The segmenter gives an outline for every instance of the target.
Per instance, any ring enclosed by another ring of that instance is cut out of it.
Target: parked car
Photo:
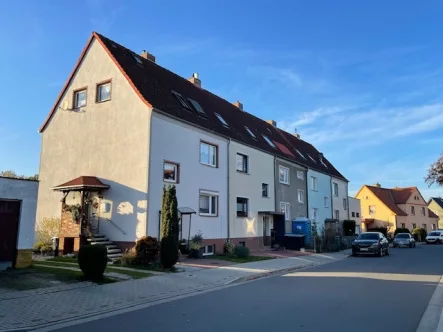
[[[406,246],[412,248],[414,248],[416,245],[415,240],[411,234],[407,233],[400,233],[396,235],[393,241],[393,245],[394,249],[396,247]]]
[[[386,237],[382,233],[378,232],[367,232],[359,235],[357,239],[352,243],[352,254],[353,256],[370,254],[375,255],[382,257],[384,254],[389,255],[389,243]]]
[[[441,244],[443,241],[443,231],[433,231],[429,233],[426,238],[426,242],[427,244],[436,243]]]

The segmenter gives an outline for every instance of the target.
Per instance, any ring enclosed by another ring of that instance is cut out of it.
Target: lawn
[[[64,282],[86,281],[81,271],[78,271],[54,268],[36,265],[33,265],[31,269],[41,273],[50,274],[53,279]],[[116,280],[110,278],[104,277],[104,279],[95,283],[100,284],[112,283],[116,281]]]
[[[237,263],[245,263],[258,261],[269,260],[274,258],[272,257],[258,256],[250,256],[246,258],[241,258],[234,256],[219,255],[216,255],[212,256],[207,257],[211,259],[216,259],[226,261]]]
[[[60,262],[77,263],[78,263],[78,258],[76,257],[65,257],[59,256],[47,260],[47,261]]]
[[[169,273],[173,273],[178,272],[177,268],[173,267],[169,269],[164,269],[160,267],[160,266],[156,264],[144,265],[122,265],[115,263],[110,266],[122,267],[134,269],[138,269],[142,270],[158,272]]]

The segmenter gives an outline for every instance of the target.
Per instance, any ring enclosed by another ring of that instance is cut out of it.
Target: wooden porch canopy
[[[369,225],[367,224],[371,224],[376,220],[372,218],[364,218],[360,220],[363,222],[363,223]]]
[[[110,186],[103,183],[95,176],[81,176],[60,185],[53,187],[52,190],[64,192],[75,191],[100,191],[108,189]]]

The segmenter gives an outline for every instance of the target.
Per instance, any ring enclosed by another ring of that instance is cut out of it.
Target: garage
[[[20,210],[21,202],[12,200],[0,200],[0,262],[4,264],[9,264],[13,266],[15,262],[17,247],[18,236],[20,215]]]

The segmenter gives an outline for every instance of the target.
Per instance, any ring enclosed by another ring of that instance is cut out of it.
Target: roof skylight
[[[315,163],[316,163],[315,159],[310,155],[311,154],[306,153],[309,158]]]
[[[180,103],[182,107],[189,109],[190,109],[190,105],[186,102],[185,98],[179,93],[175,91],[172,91],[172,93],[177,99]]]
[[[262,134],[262,136],[265,140],[271,147],[276,148],[275,144],[265,135]]]
[[[188,98],[188,100],[192,105],[196,112],[200,115],[207,117],[207,115],[201,106],[198,102],[192,99]]]
[[[135,59],[138,64],[142,64],[142,60],[137,56],[138,55],[132,54],[134,59]]]
[[[328,167],[324,162],[323,160],[320,160],[321,164],[326,168],[328,168]]]
[[[220,121],[225,127],[229,128],[229,125],[228,124],[222,116],[218,113],[215,113],[214,111],[214,113]]]
[[[295,149],[295,150],[299,156],[300,156],[304,159],[306,159],[306,157],[297,149]]]
[[[256,139],[256,137],[254,133],[246,126],[245,127],[246,131],[250,134],[252,138]]]

